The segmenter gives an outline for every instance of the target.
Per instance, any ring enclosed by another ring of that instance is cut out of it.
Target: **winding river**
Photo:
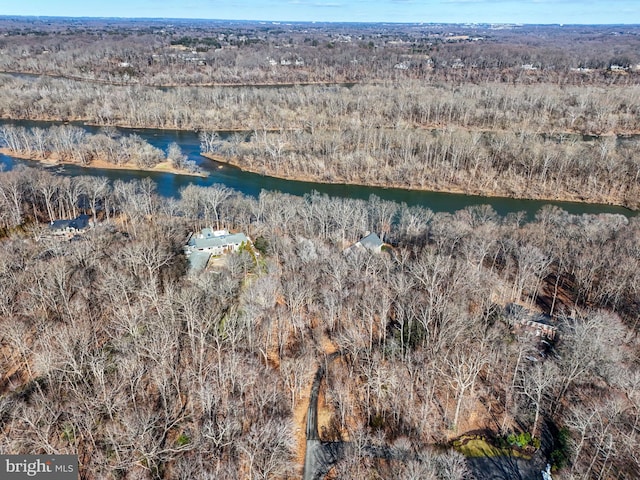
[[[165,151],[171,142],[176,142],[185,154],[208,172],[209,176],[205,178],[171,174],[167,173],[101,169],[66,165],[56,170],[65,175],[98,175],[107,177],[113,181],[117,179],[128,180],[149,177],[157,184],[158,194],[167,197],[178,197],[181,188],[191,183],[206,186],[214,184],[222,184],[248,195],[257,197],[262,190],[277,191],[299,196],[315,191],[335,197],[345,197],[361,199],[368,199],[370,195],[375,195],[383,199],[406,203],[411,206],[420,206],[428,208],[435,212],[454,212],[472,205],[489,204],[500,216],[523,211],[530,220],[540,208],[547,204],[556,205],[570,213],[579,214],[617,213],[630,217],[638,214],[622,207],[605,205],[537,200],[527,200],[399,189],[338,184],[328,184],[281,179],[243,171],[235,167],[217,163],[200,156],[200,142],[197,133],[190,131],[181,131],[150,129],[129,129],[119,128],[120,133],[126,135],[135,133],[153,145]],[[0,154],[0,164],[7,170],[20,163],[32,166],[41,165],[37,162],[22,160]],[[0,125],[11,123],[29,127],[39,127],[46,128],[56,123],[54,122],[0,120]],[[100,127],[90,126],[76,123],[92,133],[97,132]],[[222,138],[229,132],[220,132]]]

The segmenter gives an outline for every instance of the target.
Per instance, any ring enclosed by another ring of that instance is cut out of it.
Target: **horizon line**
[[[640,23],[568,23],[564,22],[544,23],[508,22],[474,22],[470,21],[460,22],[452,22],[442,21],[436,22],[418,21],[414,22],[372,21],[346,21],[324,20],[271,20],[249,19],[236,19],[189,17],[181,17],[105,16],[78,16],[56,15],[24,15],[0,14],[0,19],[6,18],[62,19],[93,20],[127,20],[134,21],[138,20],[155,21],[199,21],[222,22],[236,22],[270,24],[276,25],[287,24],[323,24],[394,25],[443,25],[472,26],[495,25],[520,27],[527,26],[594,26],[605,26],[609,27],[618,26],[640,26]]]

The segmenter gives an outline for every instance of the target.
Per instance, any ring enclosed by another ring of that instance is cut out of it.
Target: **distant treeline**
[[[458,126],[470,129],[530,132],[553,135],[571,132],[592,135],[611,133],[628,133],[640,131],[640,85],[611,85],[607,87],[559,85],[550,84],[512,85],[493,82],[478,84],[437,83],[433,84],[409,80],[386,84],[345,86],[237,87],[180,87],[163,89],[139,86],[123,87],[52,78],[28,78],[0,75],[0,117],[52,120],[84,120],[100,125],[116,125],[140,127],[202,130],[258,130],[262,128],[288,130],[393,128],[406,131],[418,128],[442,128],[446,126]]]
[[[118,84],[172,85],[327,82],[372,82],[417,79],[424,81],[482,82],[584,84],[637,83],[640,45],[638,26],[510,26],[470,25],[310,24],[266,25],[247,23],[193,21],[167,24],[161,21],[120,21],[116,24],[107,24],[85,19],[55,20],[45,23],[23,19],[0,18],[0,25],[5,33],[1,41],[0,70],[57,75]]]

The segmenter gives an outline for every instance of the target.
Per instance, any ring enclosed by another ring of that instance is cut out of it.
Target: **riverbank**
[[[556,202],[574,202],[578,203],[607,205],[625,208],[631,211],[635,212],[640,210],[640,201],[636,200],[635,204],[628,202],[617,201],[609,196],[603,195],[597,198],[588,198],[576,192],[559,192],[555,195],[541,194],[530,190],[525,193],[521,193],[513,190],[485,189],[469,186],[464,187],[454,184],[438,183],[438,178],[433,176],[432,181],[418,187],[399,183],[392,183],[374,182],[360,183],[340,178],[331,181],[311,175],[302,175],[298,173],[283,175],[265,169],[249,167],[241,162],[235,157],[229,157],[207,153],[201,153],[201,156],[220,164],[226,164],[243,171],[284,180],[318,183],[332,185],[364,186],[402,189],[411,191],[469,195],[498,198],[525,200],[534,200]]]
[[[268,161],[268,155],[261,155],[260,149],[243,156],[202,155],[212,160],[233,166],[244,172],[289,182],[306,182],[334,186],[346,185],[361,188],[367,187],[411,192],[449,194],[494,198],[501,202],[505,200],[551,202],[572,202],[577,204],[610,206],[626,209],[634,213],[640,211],[640,195],[635,195],[639,186],[633,182],[629,188],[587,188],[571,176],[559,178],[550,176],[543,181],[514,174],[506,176],[491,168],[461,169],[445,172],[433,166],[427,167],[424,162],[417,161],[410,165],[394,166],[372,160],[366,171],[348,166],[351,175],[341,175],[339,169],[327,167],[314,171],[310,163],[289,164],[281,161],[276,171]],[[204,177],[209,175],[174,169],[167,161],[151,168],[142,168],[134,164],[117,165],[104,161],[96,160],[85,166],[77,162],[57,160],[54,156],[45,159],[29,154],[21,155],[5,150],[7,155],[32,161],[53,164],[69,164],[81,167],[136,171],[165,172],[173,174]],[[190,138],[189,155],[200,155],[198,134],[192,130],[164,128],[168,136],[181,144],[184,138],[167,132],[182,132]],[[146,142],[156,141],[162,133],[152,129],[141,128],[136,133],[144,138]],[[160,143],[161,149],[166,149],[168,144]],[[144,130],[153,130],[148,137]],[[258,190],[263,186],[255,186]]]
[[[61,159],[56,155],[44,158],[39,158],[33,155],[14,151],[8,148],[0,148],[0,153],[5,155],[24,160],[34,161],[47,166],[57,166],[72,165],[89,169],[102,169],[119,170],[142,171],[161,173],[168,173],[176,175],[182,175],[199,177],[203,178],[209,175],[205,172],[192,172],[182,169],[178,169],[171,165],[171,162],[167,161],[161,162],[153,167],[142,167],[131,162],[120,164],[114,164],[102,159],[95,159],[85,165],[68,160]]]

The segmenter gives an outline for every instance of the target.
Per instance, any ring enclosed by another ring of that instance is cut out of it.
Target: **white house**
[[[213,255],[220,255],[231,252],[238,251],[243,244],[248,244],[250,239],[243,233],[230,234],[227,230],[213,230],[209,228],[204,228],[201,232],[192,234],[189,239],[185,248],[187,254],[197,251],[210,253]]]
[[[211,255],[216,256],[238,251],[242,246],[250,244],[249,238],[243,233],[230,234],[227,230],[214,230],[210,228],[204,228],[200,232],[191,234],[184,249],[186,255],[193,269],[200,269],[205,268]]]

